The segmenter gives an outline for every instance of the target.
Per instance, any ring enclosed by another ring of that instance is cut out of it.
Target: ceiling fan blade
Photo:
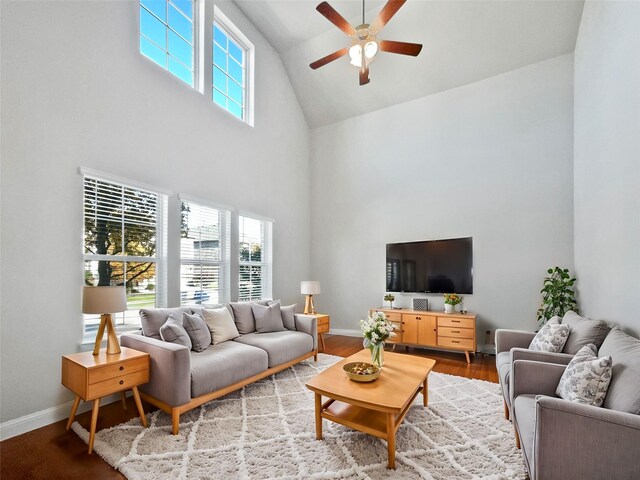
[[[386,40],[382,40],[378,42],[379,48],[383,51],[391,53],[414,56],[417,56],[421,52],[422,46],[421,44],[402,42]]]
[[[385,5],[373,22],[370,24],[369,29],[375,33],[378,33],[384,26],[396,13],[403,5],[407,0],[389,0]]]
[[[369,75],[369,66],[365,66],[360,69],[359,78],[359,82],[360,86],[368,84],[370,82]]]
[[[328,55],[316,61],[311,63],[310,66],[314,70],[331,62],[347,54],[348,52],[348,48],[344,48]]]
[[[324,1],[317,6],[316,10],[320,13],[332,23],[349,36],[352,36],[356,34],[356,29],[343,18],[328,2]]]

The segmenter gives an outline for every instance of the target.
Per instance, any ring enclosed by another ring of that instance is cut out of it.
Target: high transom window
[[[194,60],[195,56],[194,27],[194,0],[140,0],[140,52],[147,57],[173,74],[192,87],[194,87]]]

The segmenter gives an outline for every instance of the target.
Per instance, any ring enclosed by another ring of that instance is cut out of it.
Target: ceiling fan
[[[319,4],[315,9],[352,39],[352,47],[344,48],[330,54],[310,64],[310,67],[314,70],[348,54],[351,59],[350,63],[359,68],[359,85],[369,84],[369,65],[374,59],[379,50],[391,53],[415,56],[419,54],[422,48],[421,44],[375,39],[380,31],[402,6],[407,0],[389,0],[371,24],[366,24],[364,17],[365,12],[363,0],[362,5],[362,24],[354,28],[332,7],[325,1]]]

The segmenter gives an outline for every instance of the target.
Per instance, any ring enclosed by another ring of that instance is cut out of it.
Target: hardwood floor
[[[113,469],[96,454],[87,455],[87,446],[74,432],[65,430],[66,420],[58,422],[10,439],[0,443],[0,476],[1,480],[26,479],[124,479],[125,477]],[[481,354],[472,357],[472,363],[467,364],[463,354],[410,348],[406,352],[413,355],[427,356],[436,360],[434,371],[459,376],[497,382],[497,373],[495,367],[495,357]],[[98,421],[97,430],[113,426],[138,416],[131,396],[128,400],[128,409],[124,412],[120,401],[101,407]],[[326,353],[341,356],[348,356],[362,349],[362,338],[331,335],[325,335]],[[84,428],[89,429],[90,411],[77,416],[76,419]],[[153,411],[153,407],[144,403],[145,412]],[[396,352],[405,353],[405,347],[397,346]]]

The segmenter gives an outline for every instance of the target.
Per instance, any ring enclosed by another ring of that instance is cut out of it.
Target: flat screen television
[[[462,238],[412,242],[386,244],[386,291],[391,292],[440,293],[473,294],[473,258],[472,237]]]

